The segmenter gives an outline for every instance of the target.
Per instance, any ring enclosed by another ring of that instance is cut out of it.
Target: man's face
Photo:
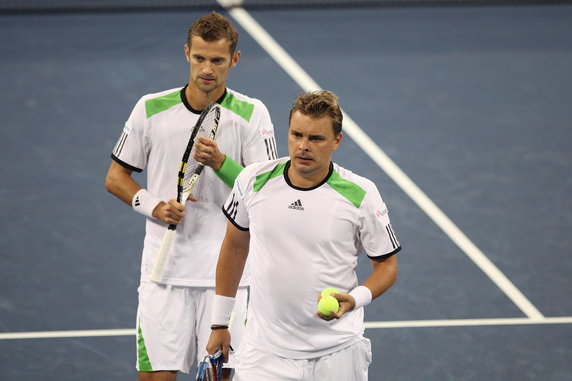
[[[332,126],[332,120],[329,116],[325,116],[318,118],[312,118],[297,111],[291,117],[288,135],[288,149],[291,162],[291,167],[294,171],[293,175],[301,177],[312,182],[319,182],[323,180],[328,173],[333,151],[337,149],[341,140],[341,134],[335,135]]]
[[[206,93],[221,89],[221,87],[225,87],[230,68],[236,66],[241,52],[230,53],[230,43],[227,39],[223,39],[211,42],[207,42],[198,36],[192,36],[191,42],[191,46],[185,45],[185,53],[190,65],[190,81],[191,85]]]

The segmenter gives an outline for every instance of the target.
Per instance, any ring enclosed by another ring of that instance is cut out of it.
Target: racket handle
[[[176,230],[169,228],[165,233],[151,273],[150,279],[154,282],[158,283],[162,282],[163,278],[163,271],[175,236]]]

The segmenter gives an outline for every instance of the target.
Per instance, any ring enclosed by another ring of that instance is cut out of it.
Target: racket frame
[[[187,199],[198,180],[204,168],[203,164],[199,163],[188,182],[188,186],[185,188],[185,175],[190,155],[194,146],[195,140],[203,122],[208,114],[214,109],[214,114],[215,124],[211,130],[209,137],[214,140],[215,139],[220,121],[220,105],[215,102],[207,106],[202,112],[194,126],[190,137],[180,163],[177,179],[177,202],[185,205]],[[169,224],[169,225],[163,237],[150,277],[153,282],[160,283],[163,281],[163,272],[174,241],[177,224]]]

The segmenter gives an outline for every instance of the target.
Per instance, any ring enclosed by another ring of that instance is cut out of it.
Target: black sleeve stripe
[[[264,139],[264,142],[265,146],[268,159],[271,160],[269,148],[268,139]]]
[[[235,222],[233,218],[228,214],[224,207],[222,209],[223,213],[232,224],[238,229],[244,231],[249,231],[249,228],[242,227]]]
[[[277,154],[276,143],[274,138],[266,138],[268,139],[264,139],[264,141],[266,148],[267,156],[269,160],[277,159],[278,158]]]
[[[119,156],[120,155],[123,148],[128,135],[127,133],[123,132],[115,147],[112,152],[115,156]]]
[[[386,226],[386,230],[391,241],[392,245],[394,249],[398,247],[398,242],[394,232],[391,226],[391,224],[389,224]]]
[[[116,156],[113,154],[112,153],[111,157],[113,160],[127,169],[131,170],[132,171],[137,172],[139,173],[143,171],[142,169],[132,166],[126,163],[121,160]]]
[[[269,160],[271,160],[273,159],[271,151],[271,145],[270,147],[269,139],[264,139],[264,141],[266,149],[267,156]]]
[[[235,201],[236,194],[232,192],[232,198],[227,205],[223,206],[223,210],[227,216],[231,219],[237,218],[236,217],[237,211],[238,201]]]
[[[273,137],[271,140],[271,142],[273,149],[274,159],[277,159],[278,157],[277,149],[276,145],[276,141]]]

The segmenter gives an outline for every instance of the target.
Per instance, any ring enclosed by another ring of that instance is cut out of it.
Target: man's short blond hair
[[[295,100],[292,108],[290,112],[289,123],[293,114],[297,111],[312,118],[320,118],[324,116],[328,116],[331,118],[333,131],[335,136],[339,135],[341,133],[342,129],[343,116],[339,105],[338,98],[333,92],[326,90],[322,90],[318,91],[301,93]]]
[[[230,43],[230,51],[231,55],[235,52],[238,41],[238,33],[236,29],[229,20],[220,14],[214,11],[211,13],[201,17],[194,22],[188,30],[187,45],[191,48],[191,40],[193,36],[197,36],[208,42],[217,41],[223,39],[227,39]]]

